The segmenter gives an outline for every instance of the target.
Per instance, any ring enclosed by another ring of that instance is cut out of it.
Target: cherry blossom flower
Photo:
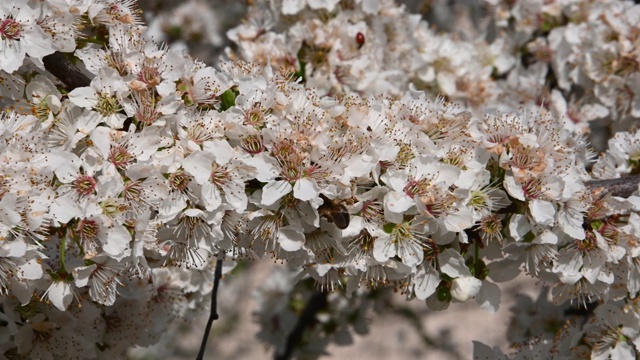
[[[121,99],[128,90],[118,73],[114,70],[109,68],[103,68],[98,76],[93,79],[90,87],[81,87],[74,90],[69,94],[70,101],[76,105],[83,108],[92,110],[92,115],[100,119],[100,122],[105,122],[114,129],[118,129],[123,127],[126,116],[121,113],[122,108]]]
[[[0,53],[0,69],[9,73],[16,71],[24,62],[26,55],[35,59],[41,61],[43,57],[52,53],[56,50],[53,46],[53,42],[51,38],[40,25],[41,15],[41,10],[33,7],[31,3],[26,0],[20,0],[9,3],[2,3],[0,6],[0,47],[2,50]]]

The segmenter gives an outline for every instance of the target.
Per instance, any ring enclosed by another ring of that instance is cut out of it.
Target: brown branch
[[[214,275],[214,283],[211,296],[211,300],[210,313],[201,344],[201,346],[198,354],[196,360],[203,360],[207,342],[212,325],[213,321],[219,318],[217,311],[217,294],[222,274],[223,257],[219,257],[217,260]]]
[[[274,360],[288,360],[292,358],[295,347],[302,341],[305,330],[313,326],[316,322],[316,317],[317,313],[324,309],[326,309],[328,305],[327,297],[327,293],[323,292],[315,292],[310,298],[302,312],[295,327],[287,337],[285,346],[284,353],[280,354],[276,352],[274,355]]]
[[[67,91],[71,91],[76,88],[81,87],[89,86],[91,81],[88,77],[84,74],[66,57],[64,53],[56,52],[44,57],[43,62],[46,70],[52,74],[64,84]]]
[[[591,191],[600,189],[613,196],[627,198],[633,194],[634,192],[638,190],[638,186],[640,182],[640,175],[632,175],[619,178],[602,180],[591,180],[584,183]]]

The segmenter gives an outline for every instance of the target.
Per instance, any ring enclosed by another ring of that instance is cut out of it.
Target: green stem
[[[104,39],[93,36],[93,37],[82,39],[83,41],[87,43],[91,43],[101,45],[106,45],[107,41]]]
[[[61,273],[67,274],[65,261],[66,243],[66,235],[61,237],[60,252]]]

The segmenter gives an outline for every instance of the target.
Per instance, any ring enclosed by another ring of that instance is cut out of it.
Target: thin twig
[[[602,180],[594,180],[588,181],[584,184],[591,190],[601,189],[613,196],[627,198],[633,194],[634,192],[638,190],[638,185],[640,182],[640,175],[630,175],[619,178]]]
[[[320,311],[326,308],[328,304],[327,299],[327,293],[323,292],[315,292],[309,300],[298,320],[297,324],[287,338],[284,353],[280,354],[276,352],[274,356],[274,360],[288,360],[292,357],[294,349],[300,342],[302,340],[305,329],[311,327],[316,321],[316,314]]]
[[[75,88],[89,86],[92,81],[84,74],[61,52],[56,52],[43,58],[43,62],[46,70],[52,74],[64,84],[67,91],[73,91]]]
[[[449,358],[456,359],[463,359],[463,356],[459,352],[449,336],[450,329],[442,329],[435,339],[426,331],[422,315],[417,313],[416,310],[408,306],[401,306],[393,304],[388,304],[385,310],[390,310],[392,314],[394,314],[408,321],[408,323],[414,327],[416,333],[427,346],[449,354]]]
[[[219,316],[217,312],[217,294],[222,273],[223,257],[219,257],[216,262],[214,277],[214,283],[211,295],[211,301],[210,312],[208,320],[203,337],[200,349],[198,354],[195,360],[203,360],[207,342],[212,325],[214,320],[218,320]]]

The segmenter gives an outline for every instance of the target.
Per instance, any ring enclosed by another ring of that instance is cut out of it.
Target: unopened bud
[[[471,276],[467,276],[454,279],[451,286],[450,293],[453,299],[458,300],[456,301],[464,302],[476,296],[479,292],[482,286],[482,281],[476,278]]]

